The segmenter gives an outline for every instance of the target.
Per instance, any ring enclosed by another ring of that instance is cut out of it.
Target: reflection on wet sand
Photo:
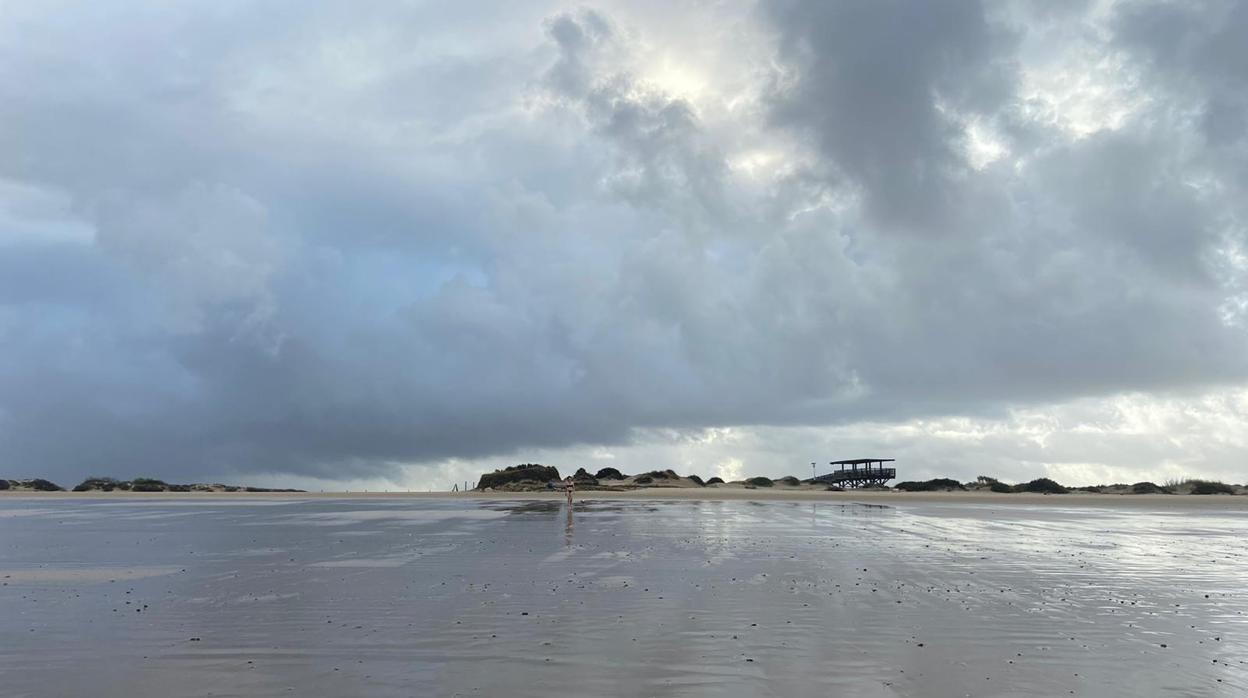
[[[1167,512],[929,504],[890,506],[852,503],[578,500],[570,508],[560,498],[547,501],[291,501],[283,507],[237,505],[182,507],[170,503],[0,502],[0,666],[5,696],[408,695],[884,696],[973,695],[1239,695],[1248,689],[1248,541],[1241,535],[1248,518],[1237,512]]]

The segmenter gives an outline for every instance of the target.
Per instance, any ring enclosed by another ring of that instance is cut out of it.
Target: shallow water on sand
[[[799,696],[1244,695],[1248,687],[1248,518],[1237,512],[1113,510],[981,505],[705,502],[578,502],[570,513],[559,501],[248,499],[197,501],[0,500],[0,695],[15,696],[483,695],[488,696]]]

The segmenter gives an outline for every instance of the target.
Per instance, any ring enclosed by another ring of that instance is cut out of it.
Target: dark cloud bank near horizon
[[[391,477],[402,464],[523,454],[526,450],[629,443],[640,430],[883,424],[952,416],[994,420],[1014,409],[1134,393],[1169,395],[1242,388],[1248,376],[1248,2],[967,2],[778,0],[714,10],[676,2],[565,8],[554,2],[344,11],[307,3],[157,5],[133,3],[5,5],[0,22],[0,476],[153,475],[179,481],[232,472],[331,478]],[[705,28],[685,45],[662,30],[667,25]]]

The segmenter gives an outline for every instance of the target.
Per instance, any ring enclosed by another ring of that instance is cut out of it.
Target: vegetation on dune
[[[578,486],[597,486],[599,483],[595,477],[591,475],[583,468],[579,468],[573,476],[574,483]]]
[[[938,478],[925,481],[906,481],[900,482],[895,485],[895,489],[905,491],[928,491],[951,490],[965,490],[964,486],[956,480],[948,478]]]
[[[538,484],[555,481],[562,479],[556,467],[537,464],[521,464],[508,467],[488,473],[482,475],[477,485],[478,489],[497,488],[509,484],[527,482]]]
[[[6,479],[0,479],[0,490],[9,490],[11,487],[10,482]]]
[[[112,491],[121,487],[121,485],[126,484],[113,478],[92,476],[87,478],[81,483],[71,489],[75,492],[81,492],[98,490],[101,491]]]
[[[717,476],[714,476],[707,480],[706,483],[708,485],[720,484],[724,484],[725,481],[721,478]]]
[[[119,491],[146,492],[213,492],[214,488],[229,492],[301,492],[304,490],[288,489],[280,489],[199,484],[171,484],[155,478],[136,478],[130,482],[108,477],[91,476],[73,488],[74,492],[102,491],[106,492]]]
[[[157,478],[135,478],[131,483],[130,491],[139,492],[162,492],[167,491],[169,487],[168,483],[158,479]]]
[[[677,480],[681,477],[670,469],[665,470],[656,470],[641,474],[635,477],[633,481],[634,484],[652,484],[656,481],[669,480]]]
[[[14,484],[25,487],[38,491],[64,491],[64,488],[48,480],[39,478],[28,480],[18,481]]]
[[[1016,491],[1015,487],[1005,483],[994,477],[983,475],[979,475],[974,482],[967,483],[967,487],[982,487],[987,486],[989,490],[994,493],[1012,493]]]
[[[745,480],[746,484],[755,486],[756,487],[772,487],[775,483],[769,478],[760,476],[758,477],[752,477]]]
[[[700,477],[695,474],[690,474],[692,475],[687,476],[689,480],[700,486],[705,486],[706,483]]]
[[[1186,484],[1190,485],[1190,493],[1196,495],[1234,494],[1233,488],[1228,484],[1218,481],[1194,480],[1189,480]]]
[[[1180,494],[1184,493],[1201,495],[1220,494],[1234,494],[1234,488],[1230,485],[1222,482],[1192,478],[1168,479],[1163,487],[1171,493]]]
[[[1016,486],[1015,490],[1020,492],[1053,494],[1066,494],[1070,490],[1049,478],[1038,478],[1036,479]]]
[[[612,480],[622,480],[627,478],[619,470],[611,467],[607,467],[599,470],[594,476],[596,479],[601,480],[607,479]]]
[[[1169,490],[1149,481],[1144,481],[1135,483],[1130,487],[1133,494],[1171,494]]]
[[[775,482],[789,486],[800,486],[801,482],[797,477],[793,476],[786,476],[775,481]]]

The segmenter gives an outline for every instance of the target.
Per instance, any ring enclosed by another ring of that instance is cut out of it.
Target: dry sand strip
[[[1018,493],[964,492],[830,491],[792,487],[781,487],[749,489],[742,487],[722,486],[694,487],[651,487],[629,490],[588,490],[575,493],[578,501],[610,500],[739,501],[853,502],[887,504],[923,503],[930,504],[980,504],[993,507],[1017,505],[1024,506],[1185,509],[1248,511],[1248,495],[1123,495],[1080,493],[1053,495]],[[404,498],[478,500],[560,500],[565,496],[560,492],[401,492],[213,493],[56,492],[0,491],[0,500],[124,499],[130,501],[276,499],[398,499]]]

